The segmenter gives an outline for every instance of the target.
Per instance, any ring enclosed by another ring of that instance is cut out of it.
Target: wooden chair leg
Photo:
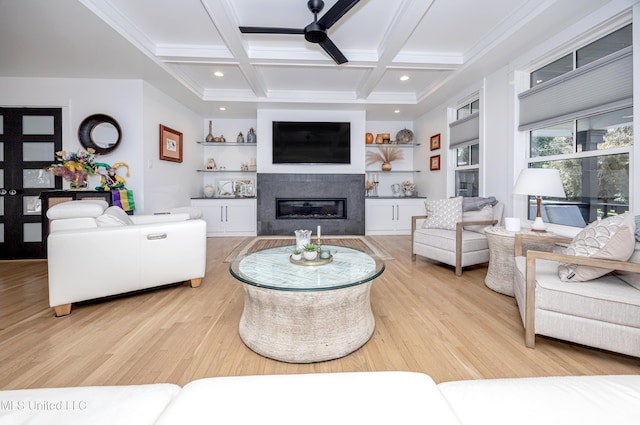
[[[60,317],[68,315],[71,313],[72,304],[70,303],[54,307],[55,317]]]
[[[190,286],[191,288],[195,288],[200,287],[202,280],[202,278],[196,278],[190,280]]]

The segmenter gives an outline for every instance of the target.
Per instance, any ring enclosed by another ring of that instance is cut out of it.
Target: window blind
[[[630,46],[575,70],[571,71],[522,93],[518,96],[520,104],[519,125],[519,131],[526,131],[558,124],[582,116],[601,113],[620,107],[632,105],[633,81],[632,46]]]
[[[466,117],[450,123],[450,140],[449,149],[456,149],[465,146],[479,143],[479,111]]]

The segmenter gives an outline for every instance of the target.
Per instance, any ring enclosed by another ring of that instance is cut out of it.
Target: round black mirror
[[[106,154],[111,152],[117,148],[121,140],[122,134],[121,129],[117,121],[108,115],[100,114],[94,114],[84,119],[79,127],[78,136],[81,145],[86,149],[92,148],[98,154]]]

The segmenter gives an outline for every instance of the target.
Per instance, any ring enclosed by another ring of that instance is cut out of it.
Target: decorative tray
[[[329,258],[323,259],[309,260],[305,260],[304,258],[300,260],[296,260],[291,257],[293,256],[289,256],[289,259],[291,263],[299,265],[308,266],[316,266],[325,265],[331,263],[333,260],[333,255],[330,255]]]

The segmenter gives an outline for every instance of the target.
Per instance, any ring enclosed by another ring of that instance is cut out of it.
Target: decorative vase
[[[381,170],[386,172],[387,171],[391,171],[392,169],[391,163],[389,162],[383,162],[381,166]]]
[[[70,190],[84,190],[88,188],[88,182],[85,180],[75,180],[70,182]]]
[[[204,196],[207,198],[211,198],[214,196],[215,192],[215,188],[211,185],[206,185],[203,190]]]
[[[304,251],[303,254],[304,258],[309,261],[315,260],[317,256],[317,251]]]
[[[212,122],[210,119],[209,124],[209,132],[207,136],[206,137],[205,141],[208,142],[212,142],[214,141],[214,137],[212,133]]]
[[[375,139],[375,143],[378,144],[383,144],[383,135],[381,134],[377,134]]]
[[[295,230],[294,232],[296,239],[296,248],[297,248],[301,250],[305,247],[303,246],[310,244],[311,235],[312,231],[310,230]]]
[[[371,133],[366,133],[366,144],[372,144],[374,139],[373,134]]]

